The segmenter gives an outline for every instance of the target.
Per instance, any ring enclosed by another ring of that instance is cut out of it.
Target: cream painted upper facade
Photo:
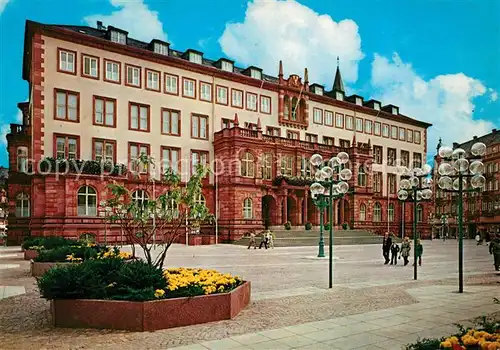
[[[222,118],[232,119],[237,112],[241,127],[247,122],[256,123],[260,117],[263,133],[268,126],[280,128],[282,137],[286,137],[286,130],[299,131],[301,140],[305,140],[305,133],[318,135],[318,142],[322,142],[324,136],[334,137],[336,146],[341,138],[352,142],[355,131],[314,124],[314,109],[318,108],[324,111],[332,111],[335,125],[335,113],[354,116],[354,111],[309,100],[309,126],[307,130],[299,130],[280,126],[278,120],[278,93],[231,81],[170,66],[98,49],[44,36],[45,53],[44,80],[44,141],[43,156],[48,157],[54,156],[54,134],[80,135],[80,159],[92,159],[92,138],[99,138],[116,140],[116,160],[120,163],[128,163],[128,143],[133,142],[149,144],[151,157],[161,159],[161,146],[181,148],[181,158],[186,160],[182,167],[188,166],[191,150],[209,151],[209,159],[213,159],[213,143],[214,133],[222,129]],[[401,150],[410,151],[410,162],[414,152],[421,153],[425,163],[425,128],[396,122],[380,117],[356,113],[356,117],[404,128],[410,128],[420,132],[421,140],[419,144],[356,132],[356,142],[366,142],[370,139],[372,145],[383,146],[383,161],[387,161],[387,147],[396,148],[399,159]],[[79,93],[79,123],[58,120],[54,119],[55,88]],[[93,95],[116,99],[116,128],[93,125]],[[134,102],[150,106],[150,132],[129,130],[129,102]],[[168,136],[161,133],[161,108],[168,108],[181,111],[181,136]],[[246,92],[271,97],[271,114],[246,110]],[[58,72],[58,49],[75,51],[77,59],[76,64],[76,75]],[[191,117],[192,113],[208,116],[208,140],[191,139]],[[99,80],[82,77],[82,54],[99,57]],[[112,60],[121,62],[121,83],[117,84],[104,81],[105,70],[104,59]],[[125,85],[125,63],[141,67],[141,89]],[[145,90],[145,72],[146,68],[161,72],[161,81],[160,92]],[[164,93],[164,73],[178,75],[178,96]],[[196,80],[196,99],[182,97],[183,84],[182,77]],[[232,88],[244,91],[243,102],[243,109],[231,107],[231,92]],[[200,101],[200,81],[212,84],[212,102]],[[228,106],[216,103],[216,85],[228,87]],[[379,165],[374,165],[373,170],[387,172]],[[182,169],[186,181],[189,169]],[[384,176],[384,195],[388,186]],[[396,169],[386,168],[390,173]]]

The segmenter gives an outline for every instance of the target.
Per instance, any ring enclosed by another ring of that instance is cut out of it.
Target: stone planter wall
[[[41,276],[47,271],[54,266],[58,265],[71,264],[70,262],[37,262],[31,261],[31,265],[30,269],[31,271],[31,275],[34,277],[39,277]]]
[[[24,251],[24,260],[31,260],[37,257],[38,256],[38,252],[37,250],[33,250],[27,249],[25,250]]]
[[[251,285],[249,281],[229,293],[170,299],[142,302],[81,299],[60,299],[51,301],[52,321],[56,327],[82,328],[117,329],[132,331],[149,331],[231,319],[235,317],[249,304],[251,296]]]

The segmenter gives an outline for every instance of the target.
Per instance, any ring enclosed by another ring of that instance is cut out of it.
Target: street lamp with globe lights
[[[443,162],[439,165],[438,170],[439,177],[438,184],[439,188],[447,192],[458,193],[458,205],[459,263],[459,293],[463,293],[463,196],[463,192],[470,192],[479,191],[485,184],[486,180],[483,175],[485,167],[481,159],[486,151],[486,145],[481,142],[474,143],[470,150],[470,155],[462,148],[451,149],[451,147],[443,146],[439,149],[439,155]]]
[[[413,202],[413,223],[412,227],[414,244],[414,280],[417,280],[417,235],[417,208],[418,202],[427,201],[432,197],[432,179],[428,178],[428,177],[432,170],[431,166],[425,163],[422,168],[416,167],[412,169],[402,166],[398,170],[401,175],[401,179],[398,192],[398,199],[403,202]]]
[[[338,155],[333,157],[325,164],[322,156],[318,154],[314,154],[310,160],[311,165],[316,169],[315,176],[315,181],[310,187],[313,202],[320,210],[320,236],[318,257],[325,257],[324,250],[323,221],[323,212],[325,208],[329,208],[330,225],[329,226],[329,288],[333,287],[333,201],[343,196],[348,192],[349,188],[347,181],[352,178],[352,173],[350,169],[344,167],[349,160],[349,155],[345,152],[340,152]]]

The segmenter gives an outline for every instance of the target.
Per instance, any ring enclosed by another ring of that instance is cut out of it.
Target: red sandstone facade
[[[106,223],[94,208],[80,208],[77,193],[83,188],[92,188],[97,203],[109,197],[107,185],[114,180],[133,190],[140,189],[140,184],[129,175],[106,176],[85,174],[55,174],[41,171],[44,158],[63,156],[84,160],[97,160],[96,140],[113,146],[106,155],[115,162],[127,164],[133,156],[134,145],[156,158],[173,162],[172,151],[180,162],[177,169],[186,182],[194,162],[207,162],[214,172],[205,182],[202,199],[217,218],[217,225],[202,226],[202,235],[190,237],[190,244],[213,244],[216,229],[221,241],[237,239],[249,230],[282,225],[289,220],[293,226],[301,226],[308,222],[319,225],[319,213],[308,193],[313,173],[308,160],[315,152],[328,159],[342,151],[349,153],[353,178],[349,181],[350,191],[342,200],[336,200],[333,219],[325,216],[325,221],[380,233],[388,230],[399,234],[403,227],[408,234],[411,230],[411,206],[407,204],[405,213],[396,195],[399,178],[396,172],[396,165],[420,164],[426,158],[427,124],[400,114],[397,105],[383,105],[377,100],[364,101],[360,95],[346,96],[338,67],[332,91],[326,91],[320,84],[309,84],[307,68],[303,77],[293,73],[286,78],[280,61],[278,78],[263,74],[258,67],[236,68],[230,60],[206,61],[198,51],[188,50],[183,53],[169,49],[168,44],[154,40],[149,44],[128,38],[126,32],[112,27],[51,26],[27,21],[23,77],[30,85],[30,101],[18,104],[23,113],[23,125],[11,125],[8,143],[10,173],[8,187],[10,240],[17,240],[26,235],[64,235],[75,238],[83,233],[95,233],[101,242],[105,232],[109,243],[123,240],[118,227]],[[109,126],[97,123],[96,99],[107,101],[113,105]],[[423,236],[429,232],[428,209],[424,204],[419,210],[418,229]],[[152,197],[169,190],[158,183]],[[134,125],[132,108],[137,108],[137,125]],[[172,126],[174,116],[179,123],[175,131]],[[123,41],[118,40],[115,32],[125,36]],[[156,51],[161,43],[166,51]]]

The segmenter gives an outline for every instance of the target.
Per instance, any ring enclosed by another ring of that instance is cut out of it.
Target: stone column
[[[288,217],[288,197],[285,193],[285,196],[283,196],[283,199],[282,204],[283,202],[282,208],[283,206],[282,212],[283,218],[282,222],[283,224],[289,220]]]

